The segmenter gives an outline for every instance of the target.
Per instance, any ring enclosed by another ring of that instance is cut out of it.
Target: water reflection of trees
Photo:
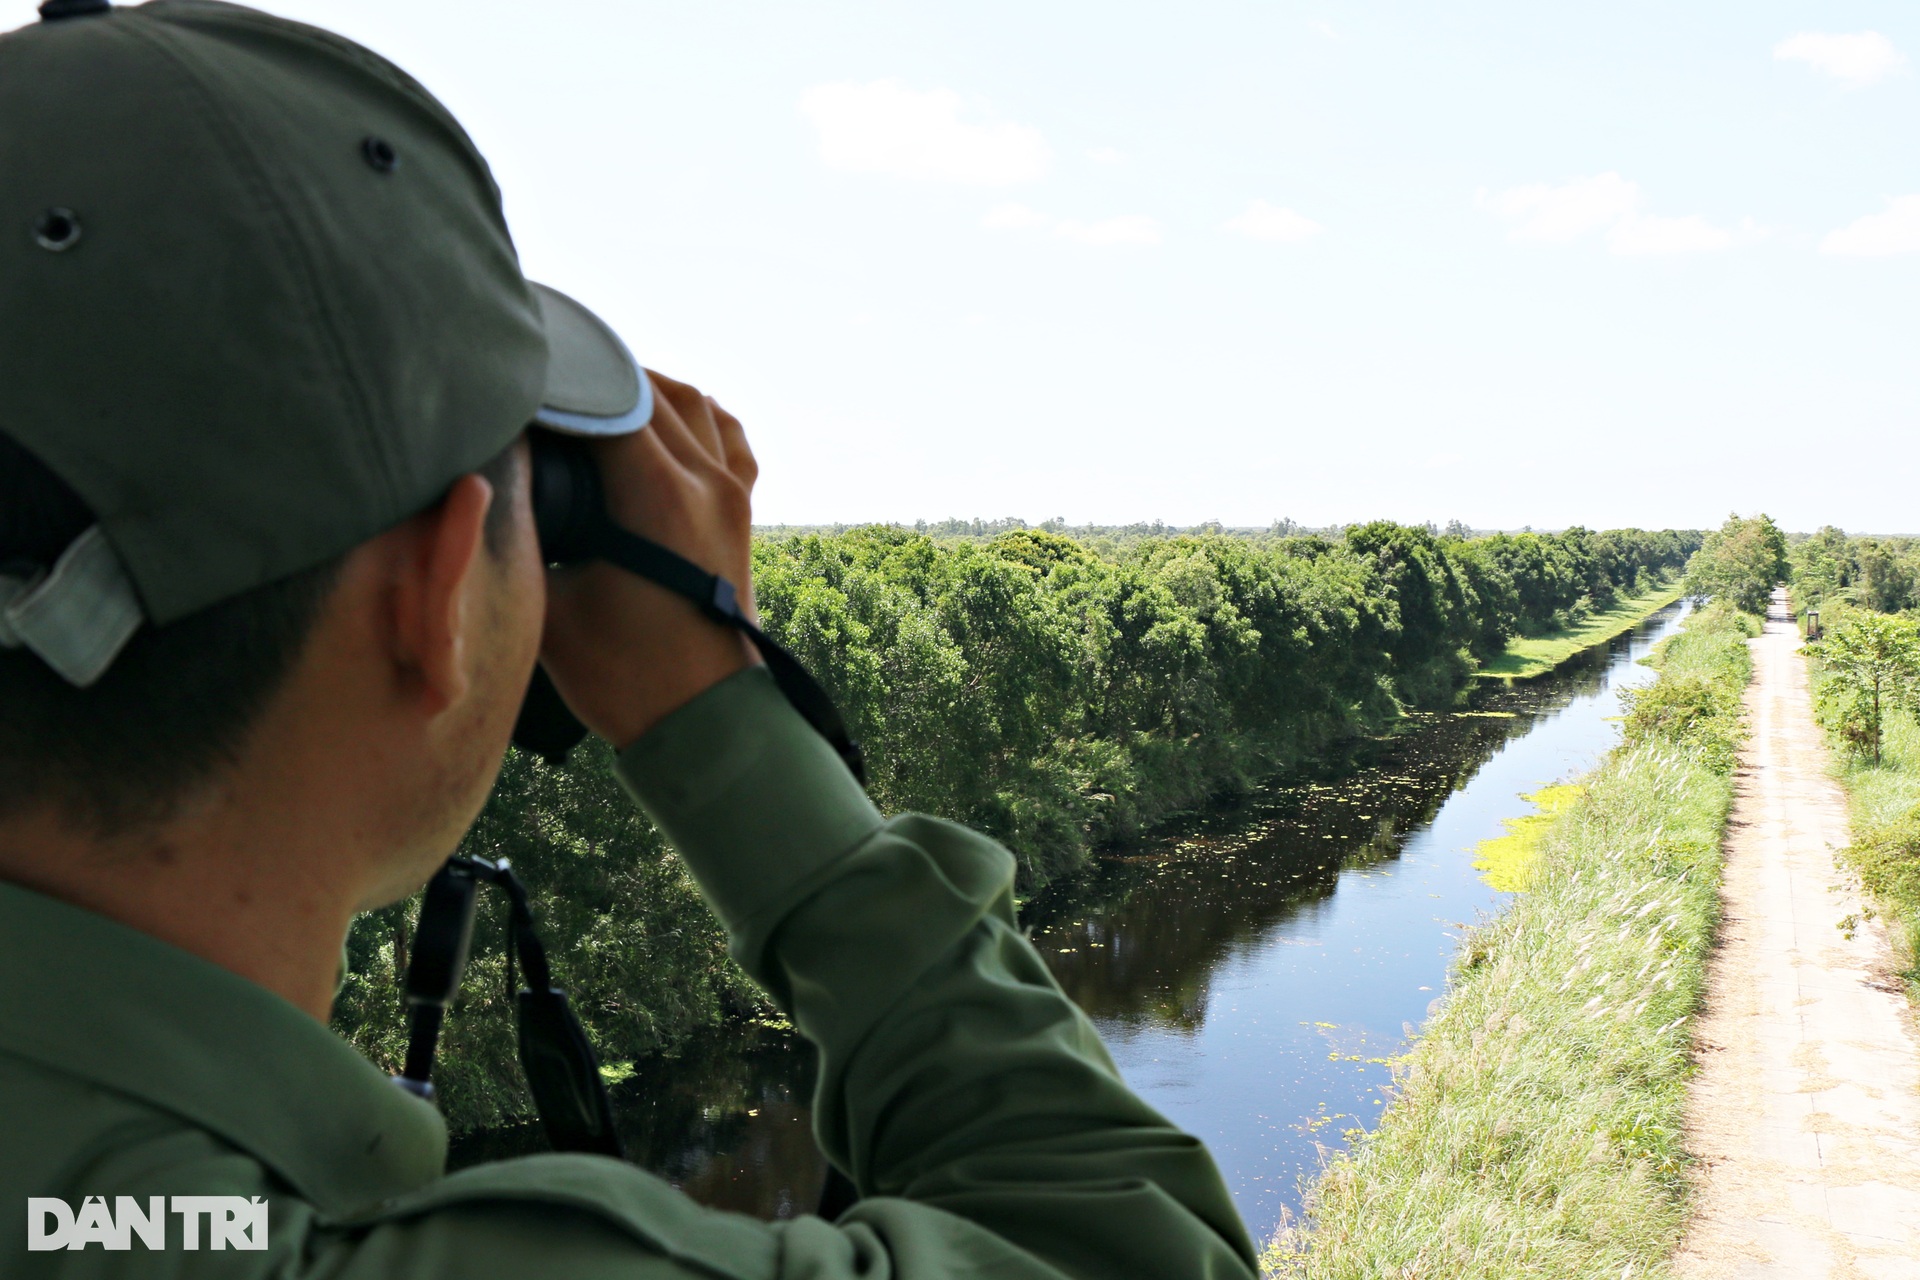
[[[642,1061],[612,1091],[617,1125],[629,1160],[677,1185],[700,1203],[772,1219],[809,1211],[817,1203],[826,1167],[811,1136],[809,1101],[812,1085],[812,1053],[792,1034],[750,1026],[698,1039],[680,1056]],[[454,1168],[546,1150],[545,1138],[536,1124],[466,1134],[453,1143],[448,1165]]]
[[[1381,741],[1361,744],[1312,772],[1280,781],[1189,823],[1188,832],[1133,855],[1103,859],[1091,872],[1030,903],[1026,916],[1037,944],[1062,988],[1093,1017],[1110,1026],[1142,1025],[1192,1033],[1204,1023],[1213,975],[1233,953],[1267,945],[1277,932],[1310,931],[1311,915],[1333,896],[1341,872],[1397,861],[1410,836],[1430,824],[1450,794],[1466,784],[1504,744],[1529,732],[1537,719],[1603,687],[1610,660],[1628,642],[1625,638],[1544,680],[1510,685],[1489,684],[1474,691],[1463,711],[1416,716],[1403,732]]]

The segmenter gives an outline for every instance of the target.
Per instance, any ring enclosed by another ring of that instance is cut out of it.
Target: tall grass
[[[1662,680],[1633,699],[1623,744],[1587,780],[1587,792],[1546,833],[1527,893],[1464,941],[1450,994],[1396,1073],[1396,1097],[1377,1130],[1329,1161],[1308,1197],[1307,1217],[1269,1243],[1263,1262],[1269,1276],[1466,1280],[1471,1277],[1620,1277],[1657,1271],[1681,1235],[1687,1186],[1681,1122],[1690,1060],[1690,1017],[1701,1000],[1705,958],[1716,926],[1721,840],[1730,804],[1741,691],[1752,671],[1744,640],[1758,630],[1752,619],[1715,606],[1703,611],[1657,655]]]

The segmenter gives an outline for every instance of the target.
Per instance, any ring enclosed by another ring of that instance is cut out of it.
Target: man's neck
[[[343,894],[336,863],[322,856],[309,856],[301,835],[274,833],[270,842],[239,843],[217,804],[202,807],[191,816],[145,832],[97,840],[46,811],[0,825],[0,879],[97,913],[208,960],[269,989],[324,1023],[330,1014],[343,942],[356,905]]]

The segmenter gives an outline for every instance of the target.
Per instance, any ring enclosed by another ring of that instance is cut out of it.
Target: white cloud
[[[1123,215],[1089,223],[1072,220],[1063,220],[1055,225],[1055,235],[1093,246],[1151,245],[1161,243],[1161,230],[1157,220],[1147,215]]]
[[[820,157],[829,167],[845,171],[880,173],[925,180],[987,186],[1010,185],[1042,177],[1051,162],[1051,151],[1041,133],[1031,126],[989,118],[972,121],[962,119],[963,105],[960,95],[948,89],[914,90],[895,79],[862,84],[834,83],[812,86],[801,95],[800,108],[818,130]]]
[[[1310,238],[1323,230],[1322,225],[1288,208],[1277,206],[1263,199],[1255,199],[1244,212],[1224,223],[1224,228],[1253,239],[1281,242],[1297,242]]]
[[[1618,256],[1639,256],[1718,251],[1765,238],[1766,232],[1749,218],[1733,228],[1719,227],[1698,216],[1659,216],[1641,212],[1642,193],[1638,184],[1612,171],[1558,185],[1530,184],[1491,194],[1483,189],[1476,193],[1476,205],[1513,224],[1508,239],[1562,244],[1604,229],[1607,247]]]
[[[1020,203],[1004,203],[992,207],[982,218],[981,227],[996,231],[1050,230],[1056,237],[1094,246],[1158,245],[1162,239],[1161,227],[1156,219],[1147,215],[1124,215],[1088,222],[1070,219],[1058,219]]]
[[[1516,225],[1509,231],[1509,239],[1520,241],[1566,242],[1634,214],[1640,198],[1639,186],[1613,171],[1591,177],[1577,179],[1561,185],[1531,184],[1490,195],[1483,190],[1476,195],[1477,205]]]
[[[1096,163],[1106,165],[1116,165],[1124,162],[1126,158],[1125,154],[1118,149],[1110,146],[1105,146],[1088,150],[1087,157]]]
[[[1014,230],[1048,226],[1051,220],[1045,215],[1025,205],[1017,203],[1002,203],[991,208],[982,218],[981,225],[989,230]]]
[[[1905,64],[1907,58],[1884,36],[1873,30],[1850,34],[1800,32],[1781,41],[1774,49],[1775,59],[1804,61],[1813,68],[1836,77],[1851,87],[1863,87],[1874,83]]]
[[[1718,251],[1730,247],[1734,242],[1733,231],[1714,226],[1699,216],[1665,217],[1634,214],[1620,220],[1607,232],[1607,242],[1612,252],[1625,256],[1636,256]]]
[[[1863,216],[1847,226],[1831,232],[1820,241],[1819,251],[1824,254],[1851,256],[1880,256],[1920,252],[1920,193],[1889,198],[1888,208],[1880,213]]]

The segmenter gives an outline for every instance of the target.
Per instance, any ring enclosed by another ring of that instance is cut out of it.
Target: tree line
[[[771,627],[823,679],[870,750],[875,800],[884,808],[950,816],[1002,838],[1020,856],[1028,888],[1078,866],[1090,848],[1133,836],[1143,825],[1284,766],[1338,738],[1377,731],[1407,708],[1444,704],[1478,664],[1502,652],[1509,637],[1566,627],[1680,569],[1698,542],[1692,535],[1633,530],[1447,539],[1420,528],[1379,522],[1353,527],[1337,540],[1315,535],[1262,541],[1222,536],[1140,538],[1105,547],[1041,530],[1014,530],[984,542],[944,541],[889,527],[762,540],[756,549],[756,590]]]
[[[885,811],[924,811],[966,822],[1001,839],[1015,852],[1028,893],[1175,812],[1252,783],[1345,738],[1381,731],[1409,709],[1448,705],[1478,665],[1501,652],[1510,637],[1562,629],[1679,574],[1702,541],[1694,531],[1586,530],[1465,537],[1377,521],[1323,535],[1071,537],[1044,529],[1005,529],[990,537],[941,537],[888,526],[760,537],[755,544],[755,588],[768,629],[800,655],[833,694],[868,753],[873,797]],[[612,781],[608,749],[590,742],[558,769],[514,753],[462,852],[511,859],[529,885],[558,970],[606,1063],[671,1052],[699,1030],[732,1019],[775,1016],[725,955],[723,938],[676,859]],[[514,1056],[503,907],[484,907],[464,994],[448,1022],[438,1080],[455,1131],[528,1115]],[[405,1052],[397,977],[405,971],[413,902],[363,915],[351,933],[334,1025],[379,1063],[395,1065]]]

